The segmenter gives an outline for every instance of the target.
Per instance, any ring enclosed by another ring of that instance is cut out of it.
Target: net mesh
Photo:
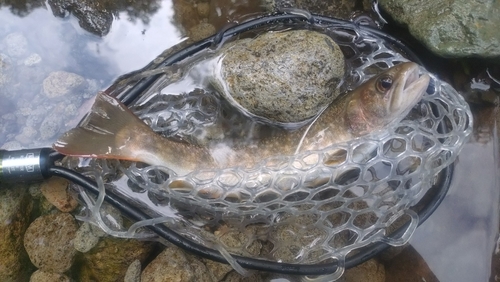
[[[407,241],[418,224],[418,218],[410,208],[419,202],[432,185],[438,173],[454,161],[472,130],[472,116],[463,98],[449,85],[430,74],[431,82],[426,94],[404,119],[383,131],[344,143],[290,156],[278,156],[264,160],[252,168],[242,167],[195,171],[185,176],[178,176],[166,167],[90,159],[70,159],[68,166],[102,180],[101,193],[105,193],[104,187],[114,190],[139,208],[146,210],[153,216],[153,220],[136,223],[130,228],[108,228],[108,233],[116,236],[133,237],[150,236],[141,227],[161,222],[183,235],[206,246],[218,249],[223,248],[230,253],[281,262],[308,263],[343,261],[350,252],[377,241],[383,241],[393,245],[401,245]],[[250,132],[257,124],[237,113],[228,111],[229,107],[224,101],[202,89],[198,89],[181,95],[171,95],[158,89],[149,91],[148,100],[130,108],[157,132],[167,137],[201,140],[203,136],[214,136],[212,130],[221,124],[231,124],[231,135],[238,137],[241,132]],[[346,57],[347,73],[343,87],[353,89],[382,70],[407,60],[394,46],[360,29],[335,26],[321,28],[340,45]],[[99,213],[102,203],[87,196],[87,219],[101,225],[106,225]],[[387,237],[402,222],[409,222],[406,233],[400,238]]]

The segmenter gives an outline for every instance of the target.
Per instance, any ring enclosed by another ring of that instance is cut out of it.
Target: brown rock
[[[409,246],[393,259],[385,264],[386,276],[386,282],[398,282],[402,281],[409,282],[419,282],[423,281],[430,282],[437,282],[439,281],[430,269],[427,264],[424,260],[417,252],[413,247]]]
[[[216,30],[214,26],[208,23],[204,23],[202,22],[189,30],[189,36],[192,40],[197,41],[203,39],[212,35],[216,32]]]
[[[124,282],[140,282],[141,272],[141,262],[138,260],[134,260],[129,266],[127,269],[124,279]]]
[[[198,15],[203,18],[208,18],[210,10],[210,4],[208,3],[198,3],[196,7],[197,9]]]
[[[29,224],[29,219],[32,208],[32,203],[30,195],[27,191],[28,187],[24,185],[14,185],[8,188],[5,183],[0,183],[0,281],[24,281],[28,280],[30,274],[34,269],[29,260],[28,256],[23,247],[23,243],[22,238]]]
[[[68,188],[69,182],[65,179],[57,177],[53,177],[43,182],[40,188],[42,193],[49,202],[62,212],[70,212],[74,210],[78,205],[78,203],[74,197],[69,193]]]
[[[69,277],[63,274],[48,272],[47,272],[40,270],[36,270],[31,276],[29,281],[32,282],[69,282],[71,281]]]
[[[216,280],[217,281],[221,281],[227,274],[233,270],[231,266],[227,264],[216,262],[212,260],[207,259],[203,259],[203,261],[208,270],[213,274]]]
[[[80,263],[81,267],[77,272],[81,281],[123,281],[128,268],[133,261],[138,260],[142,263],[144,262],[155,245],[153,242],[146,242],[133,239],[125,239],[110,237],[105,237],[100,239],[99,243],[88,252],[84,254]]]
[[[208,270],[198,257],[184,253],[181,249],[172,246],[167,248],[154,259],[144,270],[141,277],[141,282],[171,282],[194,281],[217,281],[213,275]]]
[[[249,276],[245,277],[241,275],[238,272],[234,271],[230,273],[221,281],[228,282],[258,282],[269,281],[267,278],[268,274],[264,272],[255,272],[253,273]],[[289,281],[293,281],[295,280],[291,280]]]
[[[367,282],[382,282],[386,281],[385,278],[385,270],[384,266],[375,259],[371,259],[362,264],[355,267],[349,269],[344,273],[344,277],[346,282],[356,282],[360,281]]]
[[[39,217],[33,221],[26,231],[24,238],[24,245],[31,261],[35,266],[43,270],[51,272],[62,273],[66,271],[71,267],[76,251],[73,247],[73,241],[77,229],[77,225],[73,216],[67,213],[58,213]]]

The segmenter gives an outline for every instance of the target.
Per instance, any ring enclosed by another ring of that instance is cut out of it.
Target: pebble
[[[30,266],[28,255],[23,249],[23,242],[22,237],[28,227],[29,223],[30,214],[32,210],[32,203],[27,186],[18,184],[10,186],[4,183],[0,183],[0,281],[28,281],[30,273],[34,270]]]
[[[57,273],[48,272],[41,270],[36,270],[31,276],[29,281],[32,282],[70,282],[71,280],[69,277],[63,274]]]
[[[4,43],[6,48],[7,54],[13,57],[17,57],[18,58],[24,56],[28,51],[28,42],[25,36],[19,32],[15,32],[8,35],[4,38],[3,43]]]
[[[130,265],[127,270],[124,278],[124,282],[140,282],[141,280],[141,262],[138,260],[134,260]]]
[[[89,251],[83,254],[83,257],[79,264],[80,268],[75,275],[82,281],[123,281],[130,264],[136,260],[143,262],[147,259],[151,252],[157,245],[153,242],[140,241],[135,239],[125,239],[110,237],[104,237],[99,240],[98,244]]]
[[[52,177],[42,183],[40,188],[41,192],[49,202],[62,212],[70,212],[74,210],[78,205],[78,203],[68,190],[69,181],[65,179],[58,177]]]
[[[63,96],[83,90],[86,86],[86,80],[81,76],[77,74],[72,73],[63,71],[58,71],[50,73],[48,77],[44,79],[43,84],[43,91],[48,98],[54,98]]]
[[[25,66],[29,66],[30,67],[40,63],[42,60],[41,56],[35,53],[33,53],[24,60],[23,63]]]
[[[38,268],[49,272],[62,273],[66,271],[71,267],[76,251],[73,246],[73,242],[77,229],[77,225],[73,216],[68,213],[57,213],[48,215],[42,216],[33,221],[26,231],[24,238],[24,245],[32,263]]]
[[[166,282],[175,281],[179,282],[184,281],[216,281],[212,273],[210,273],[205,265],[200,261],[198,257],[185,253],[179,248],[173,246],[167,248],[161,253],[150,263],[145,268],[141,276],[141,282]]]
[[[74,244],[74,248],[80,252],[85,253],[89,251],[95,246],[98,244],[100,236],[94,232],[93,231],[91,224],[87,222],[84,222],[77,231],[75,237],[73,244]]]
[[[60,116],[52,115],[50,115],[46,117],[45,118],[41,124],[40,129],[40,139],[43,140],[49,140],[55,138],[60,132],[63,124],[62,120]]]
[[[192,40],[197,41],[213,35],[216,31],[215,27],[211,24],[202,22],[197,25],[193,27],[189,30],[189,35]]]
[[[32,127],[27,126],[23,128],[20,134],[16,135],[15,140],[24,145],[28,145],[29,144],[33,141],[34,137],[36,137],[38,133],[36,129]]]
[[[375,259],[372,259],[352,268],[346,270],[344,274],[344,278],[346,282],[356,282],[360,281],[373,282],[385,282],[385,270],[384,266]]]

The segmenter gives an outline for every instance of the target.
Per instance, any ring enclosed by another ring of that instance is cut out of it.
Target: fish
[[[53,148],[64,155],[71,156],[126,160],[167,167],[179,176],[186,175],[197,170],[233,167],[251,167],[268,158],[276,156],[289,156],[312,150],[319,150],[335,144],[342,143],[376,132],[386,130],[391,123],[402,120],[421,99],[428,87],[430,77],[426,72],[420,73],[420,66],[413,62],[404,62],[390,68],[371,78],[353,90],[335,100],[309,124],[296,130],[278,130],[273,134],[258,139],[251,143],[234,140],[228,141],[224,139],[202,144],[191,143],[161,136],[155,132],[117,99],[102,92],[98,94],[91,110],[78,127],[72,129],[65,133],[53,144]]]

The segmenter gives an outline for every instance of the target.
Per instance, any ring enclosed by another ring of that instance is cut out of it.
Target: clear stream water
[[[174,19],[174,12],[172,0],[164,0],[156,3],[158,7],[154,13],[142,13],[147,19],[147,23],[123,11],[115,15],[110,32],[104,38],[91,34],[80,27],[76,18],[72,16],[62,18],[54,17],[47,3],[37,3],[40,7],[34,8],[34,4],[27,10],[13,8],[10,4],[0,3],[0,54],[8,52],[5,39],[9,34],[20,33],[26,38],[28,51],[23,55],[18,57],[10,56],[7,61],[10,69],[21,70],[12,74],[8,84],[0,85],[0,94],[10,98],[0,102],[0,117],[7,113],[14,113],[21,110],[20,104],[16,99],[18,93],[5,93],[20,84],[24,85],[23,107],[36,108],[36,104],[29,105],[30,94],[34,98],[42,92],[41,83],[31,83],[30,77],[22,70],[31,68],[22,66],[24,60],[32,53],[38,54],[42,59],[35,67],[34,71],[45,77],[51,72],[61,70],[78,74],[86,78],[95,80],[103,90],[118,76],[142,67],[163,51],[185,39],[182,30]],[[479,140],[473,136],[460,155],[456,164],[452,186],[445,200],[433,215],[416,231],[411,240],[411,245],[420,255],[439,281],[445,282],[450,281],[494,281],[495,272],[492,268],[495,251],[500,248],[497,244],[499,226],[499,165],[498,112],[494,107],[475,109],[475,113],[481,117],[475,119],[475,128],[486,132],[486,137]],[[237,12],[244,14],[240,4],[247,1],[219,1],[228,12],[233,4]],[[50,146],[57,136],[42,143],[37,145]],[[225,23],[224,19],[216,18],[213,22],[220,26]],[[88,106],[82,100],[82,112]],[[407,275],[418,277],[419,273],[409,273]],[[29,148],[31,143],[27,141],[23,146]],[[12,122],[1,118],[1,123]],[[12,131],[19,130],[14,124]],[[223,12],[222,8],[215,11]],[[233,13],[231,17],[238,17]]]

